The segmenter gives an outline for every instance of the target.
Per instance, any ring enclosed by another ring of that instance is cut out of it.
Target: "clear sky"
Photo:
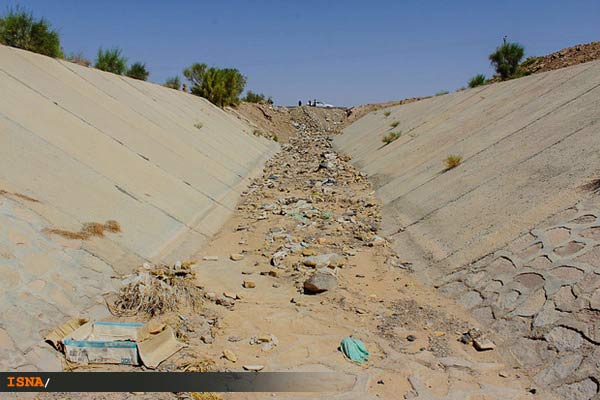
[[[130,62],[144,61],[151,71],[150,80],[161,83],[168,77],[181,73],[182,69],[194,62],[203,62],[213,66],[238,68],[248,79],[247,88],[273,96],[276,104],[293,104],[313,97],[332,104],[345,106],[434,94],[442,90],[454,90],[465,85],[469,78],[478,73],[492,74],[487,56],[501,42],[503,35],[524,45],[527,55],[543,55],[574,44],[600,40],[600,0],[509,0],[481,1],[459,0],[436,1],[412,0],[380,1],[282,0],[212,1],[190,0],[1,0],[4,6],[20,4],[38,16],[45,16],[60,32],[65,52],[81,51],[93,61],[98,47],[120,46]]]

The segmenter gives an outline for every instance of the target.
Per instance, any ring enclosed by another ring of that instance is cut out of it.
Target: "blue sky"
[[[151,71],[150,80],[161,83],[168,77],[182,73],[182,69],[195,61],[221,67],[235,67],[248,77],[247,88],[273,96],[277,104],[294,104],[300,99],[316,98],[333,104],[346,106],[433,94],[442,90],[456,90],[477,73],[492,74],[487,56],[501,42],[503,35],[524,45],[527,55],[542,55],[579,43],[600,40],[600,0],[570,0],[422,1],[414,0],[381,1],[373,0],[351,1],[275,0],[221,1],[163,0],[110,0],[94,1],[72,0],[5,0],[0,3],[6,6],[19,4],[48,19],[60,32],[65,52],[80,51],[93,60],[98,47],[120,46],[130,62],[144,61]]]

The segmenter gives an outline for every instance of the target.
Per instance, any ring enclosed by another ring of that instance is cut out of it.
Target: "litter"
[[[361,364],[369,359],[369,353],[366,348],[363,342],[357,339],[350,337],[344,337],[341,342],[340,348],[344,355],[350,360]]]
[[[58,350],[64,352],[65,357],[68,361],[83,365],[100,363],[105,364],[144,365],[149,368],[154,369],[163,361],[185,346],[176,340],[172,328],[163,324],[159,331],[156,324],[151,322],[147,324],[131,322],[90,322],[83,318],[75,318],[60,326],[46,336],[45,340]]]

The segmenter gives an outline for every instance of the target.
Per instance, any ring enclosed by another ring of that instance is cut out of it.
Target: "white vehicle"
[[[317,101],[315,105],[317,107],[328,108],[332,108],[336,106],[330,104],[324,103],[320,101]]]

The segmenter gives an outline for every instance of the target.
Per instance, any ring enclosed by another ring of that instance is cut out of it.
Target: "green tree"
[[[149,75],[149,71],[146,69],[146,65],[145,64],[140,62],[136,62],[130,66],[126,73],[127,76],[136,79],[144,81],[146,81]]]
[[[253,103],[264,103],[273,104],[273,100],[269,95],[268,99],[264,94],[260,93],[255,93],[249,90],[246,94],[244,98],[242,98],[242,101]]]
[[[209,67],[205,64],[196,63],[187,68],[183,72],[184,76],[191,82],[191,93],[203,97],[215,104],[221,107],[239,104],[239,97],[243,91],[246,83],[246,78],[236,69],[227,68],[223,69],[213,67]]]
[[[489,58],[496,71],[502,79],[506,79],[516,76],[519,69],[519,64],[524,55],[524,47],[517,43],[504,43],[496,49],[494,53],[490,54]]]
[[[164,86],[170,88],[177,90],[178,90],[181,88],[181,84],[179,76],[176,76],[169,78],[165,81]]]
[[[476,75],[469,80],[468,85],[471,89],[472,88],[483,85],[486,83],[486,78],[484,74],[480,74]]]
[[[63,57],[63,53],[61,49],[59,33],[53,29],[50,23],[43,18],[39,19],[35,18],[32,13],[18,7],[14,10],[9,10],[0,20],[0,43],[10,46],[15,47],[53,57]]]
[[[103,50],[101,46],[98,51],[94,66],[96,68],[105,71],[110,72],[121,75],[127,71],[127,59],[122,56],[122,50],[116,47],[115,48]]]

